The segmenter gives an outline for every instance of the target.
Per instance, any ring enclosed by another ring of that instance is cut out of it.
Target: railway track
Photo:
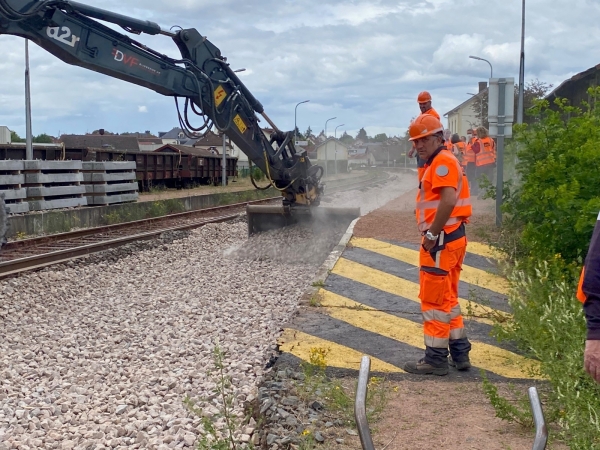
[[[165,232],[190,230],[207,224],[232,220],[245,213],[245,209],[248,204],[256,205],[277,202],[282,198],[278,196],[256,201],[239,203],[130,222],[112,225],[90,228],[64,233],[8,242],[0,250],[0,278],[17,275],[22,272],[41,268],[51,265],[66,262],[76,258],[121,246],[133,242],[153,239]],[[325,191],[328,194],[367,187],[385,181],[387,177],[376,176],[365,180],[335,184]]]

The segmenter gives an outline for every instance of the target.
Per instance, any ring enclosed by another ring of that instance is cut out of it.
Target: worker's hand
[[[584,366],[585,370],[596,382],[600,383],[600,340],[586,340],[585,350],[584,357]]]
[[[429,251],[435,246],[436,242],[436,240],[430,240],[425,237],[423,237],[423,241],[422,244],[423,248],[427,251]],[[600,365],[599,367],[599,374],[600,372]]]

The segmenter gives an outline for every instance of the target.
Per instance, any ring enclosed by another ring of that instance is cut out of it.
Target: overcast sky
[[[336,116],[327,126],[330,133],[339,123],[338,137],[344,130],[353,135],[363,126],[369,134],[403,135],[412,117],[418,115],[417,94],[426,89],[433,95],[433,105],[442,115],[465,100],[477,89],[477,82],[489,78],[490,68],[485,62],[468,59],[468,55],[477,55],[492,62],[495,77],[512,76],[518,81],[521,15],[521,0],[409,0],[403,1],[371,0],[218,0],[79,0],[85,3],[138,18],[157,22],[166,29],[174,25],[197,29],[219,47],[234,69],[247,68],[239,77],[258,99],[279,128],[293,130],[295,104],[309,98],[309,103],[298,106],[298,126],[303,132],[310,125],[314,132],[321,132],[327,119]],[[113,132],[140,131],[167,131],[178,124],[173,100],[149,90],[66,64],[34,45],[30,45],[33,133],[56,135],[63,133],[82,134],[102,127]],[[600,28],[597,24],[600,8],[599,0],[527,0],[525,54],[526,58],[525,81],[536,78],[555,85],[567,78],[599,63]],[[25,132],[24,101],[24,39],[0,35],[0,122],[23,136]],[[176,58],[179,52],[169,37],[141,35],[135,39]]]

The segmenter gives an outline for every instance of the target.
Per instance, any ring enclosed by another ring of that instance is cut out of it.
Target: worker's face
[[[413,141],[418,154],[421,159],[428,160],[435,151],[440,147],[442,143],[442,139],[438,136],[426,136],[426,137],[419,139]]]
[[[423,103],[419,103],[419,107],[422,113],[424,113],[430,109],[431,109],[431,101],[430,101]]]

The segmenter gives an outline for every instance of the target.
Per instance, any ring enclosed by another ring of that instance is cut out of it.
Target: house
[[[237,157],[238,161],[237,165],[238,169],[249,169],[249,164],[248,157],[233,141],[229,140],[230,145],[232,146],[231,155],[233,157]],[[267,139],[269,141],[274,130],[270,128],[263,128],[262,130]]]
[[[456,133],[462,136],[466,136],[468,129],[481,125],[483,123],[482,112],[478,113],[473,109],[477,98],[482,99],[488,90],[487,86],[487,82],[479,82],[479,90],[477,94],[472,96],[462,103],[444,114],[448,121],[448,128],[453,134]]]
[[[158,132],[158,137],[162,139],[164,144],[169,144],[182,145],[186,143],[190,138],[187,137],[182,129],[178,127],[173,127],[170,131],[166,132]]]
[[[140,149],[137,137],[133,136],[112,135],[90,134],[85,135],[60,135],[59,142],[64,143],[65,147],[70,148],[97,148],[115,150],[139,151]]]
[[[581,106],[583,102],[591,103],[592,100],[587,92],[588,88],[600,85],[600,64],[579,73],[564,81],[550,93],[545,97],[552,105],[555,98],[565,98],[569,100],[570,105],[575,106]]]
[[[354,151],[349,155],[348,164],[349,168],[357,169],[357,168],[374,166],[376,162],[373,153],[368,152],[366,148],[362,148],[360,149],[353,149]]]
[[[140,151],[154,151],[164,145],[163,139],[159,138],[142,137],[142,138],[138,137],[138,143]]]
[[[348,164],[348,146],[336,139],[331,137],[317,145],[315,149],[317,164],[325,168],[325,174],[342,173],[347,172]],[[310,154],[308,159],[311,159]]]

